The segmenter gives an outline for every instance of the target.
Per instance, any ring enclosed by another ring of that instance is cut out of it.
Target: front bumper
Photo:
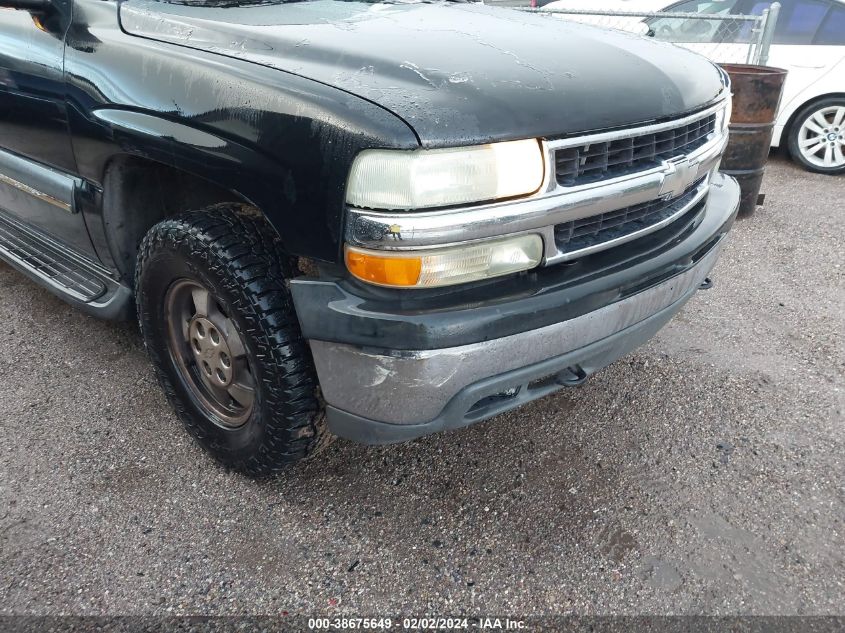
[[[628,259],[604,272],[586,271],[575,285],[539,283],[544,287],[504,301],[501,296],[472,308],[423,310],[398,302],[393,314],[385,315],[385,298],[359,299],[341,284],[296,279],[291,286],[305,337],[309,338],[327,410],[329,428],[340,436],[367,443],[391,443],[477,422],[547,394],[566,385],[576,384],[648,340],[685,304],[712,270],[736,212],[740,192],[734,180],[721,175],[714,178],[706,206],[688,226],[667,236],[659,247],[630,244]],[[596,260],[603,263],[611,254],[604,253]],[[485,330],[476,330],[478,320]]]

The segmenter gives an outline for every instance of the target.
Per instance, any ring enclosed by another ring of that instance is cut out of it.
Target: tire
[[[797,113],[788,132],[788,147],[790,156],[807,170],[812,172],[835,175],[845,173],[845,97],[829,97],[806,106]]]
[[[135,279],[137,311],[142,335],[157,377],[178,417],[206,450],[224,465],[250,476],[268,476],[314,453],[325,434],[324,414],[310,352],[301,335],[286,280],[291,277],[291,265],[274,238],[275,233],[256,212],[246,213],[237,205],[220,205],[199,211],[189,212],[160,222],[149,231],[141,244]]]

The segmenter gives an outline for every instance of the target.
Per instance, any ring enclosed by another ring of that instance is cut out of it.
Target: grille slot
[[[568,254],[594,247],[603,243],[632,234],[660,223],[679,213],[695,199],[705,178],[701,178],[681,195],[671,200],[654,200],[605,213],[556,225],[554,230],[556,246],[560,254]]]
[[[560,186],[569,187],[593,183],[634,173],[659,166],[663,161],[689,154],[705,144],[715,130],[716,114],[711,114],[696,121],[667,130],[614,140],[558,149],[555,153],[556,179]]]

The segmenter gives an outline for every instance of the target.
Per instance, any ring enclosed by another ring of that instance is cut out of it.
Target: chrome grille
[[[396,252],[492,238],[522,232],[541,234],[544,251],[543,266],[551,266],[635,240],[697,214],[706,202],[709,180],[717,169],[727,142],[727,130],[721,126],[725,102],[721,101],[704,110],[681,118],[624,129],[591,133],[575,137],[541,140],[548,166],[558,164],[561,169],[559,178],[550,168],[543,187],[534,195],[521,199],[458,207],[445,212],[439,209],[411,213],[347,208],[346,242],[355,246]],[[577,172],[567,181],[564,160],[568,152],[589,152],[601,147],[604,158],[593,156],[591,160],[605,166],[600,169],[587,170],[592,164],[587,156],[577,162]]]
[[[673,128],[651,133],[589,144],[560,148],[555,151],[556,179],[559,186],[568,187],[593,183],[630,174],[660,166],[663,161],[689,154],[705,144],[715,130],[716,114],[714,113],[699,119]]]
[[[614,240],[623,239],[643,231],[650,231],[662,223],[668,223],[685,212],[691,210],[690,206],[701,193],[706,178],[702,178],[685,191],[682,195],[671,200],[659,199],[556,225],[554,229],[555,243],[559,253],[564,256],[596,250]]]

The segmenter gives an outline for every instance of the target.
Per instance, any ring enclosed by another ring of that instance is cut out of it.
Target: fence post
[[[761,32],[759,47],[756,57],[756,63],[763,66],[767,65],[769,56],[769,50],[773,40],[781,6],[780,2],[774,2],[762,17]]]

